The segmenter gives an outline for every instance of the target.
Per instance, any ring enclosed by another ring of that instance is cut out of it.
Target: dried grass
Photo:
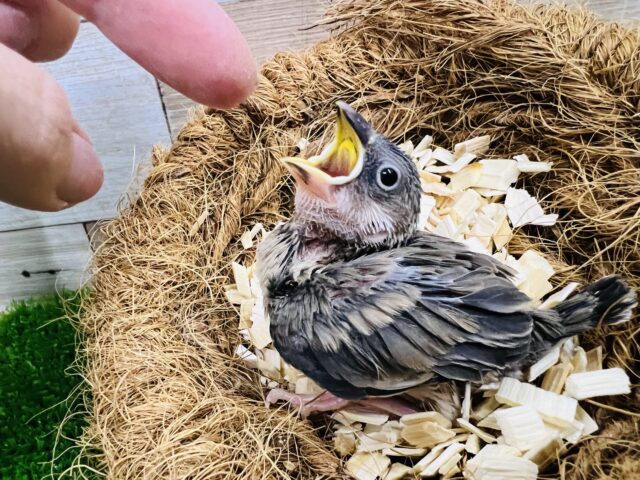
[[[85,441],[100,447],[109,478],[215,479],[344,478],[339,461],[311,425],[283,411],[266,410],[256,376],[230,357],[237,342],[236,314],[223,298],[231,261],[243,255],[238,236],[258,220],[268,225],[285,217],[291,208],[291,191],[277,158],[293,153],[299,136],[308,136],[319,144],[337,99],[346,100],[368,116],[378,128],[397,141],[431,132],[438,143],[448,144],[486,133],[494,138],[492,154],[521,152],[556,163],[551,174],[535,177],[528,186],[546,201],[545,210],[562,214],[555,228],[520,230],[510,249],[513,253],[535,243],[562,269],[560,280],[588,280],[616,270],[640,288],[640,152],[640,30],[604,23],[583,11],[570,11],[560,7],[521,7],[508,0],[347,0],[332,7],[332,20],[342,31],[303,54],[280,54],[264,66],[258,91],[247,104],[232,112],[212,112],[184,128],[169,152],[155,150],[153,170],[140,199],[117,219],[102,225],[105,243],[96,254],[95,296],[85,310],[84,324],[89,362],[85,375],[92,389],[91,428]],[[561,461],[563,479],[637,479],[640,470],[638,388],[631,397],[603,401],[617,411],[594,406],[600,425],[608,425],[599,437],[582,442]],[[608,362],[638,372],[637,323],[633,321],[627,330],[596,338],[606,343]]]

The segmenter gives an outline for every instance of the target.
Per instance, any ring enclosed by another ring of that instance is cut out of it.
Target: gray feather
[[[505,362],[508,357],[516,363],[528,354],[533,317],[521,311],[529,306],[529,300],[517,290],[510,280],[511,273],[490,257],[469,253],[459,244],[437,236],[419,233],[397,248],[363,253],[346,250],[334,261],[325,265],[314,265],[313,274],[299,269],[297,278],[288,278],[282,270],[271,275],[259,264],[259,275],[268,292],[267,301],[274,343],[283,358],[314,378],[325,388],[333,390],[334,382],[344,386],[345,382],[353,386],[352,398],[373,392],[402,390],[443,376],[454,379],[480,381],[487,372],[501,371],[509,367]],[[298,264],[296,257],[305,255],[304,249],[283,248],[281,243],[291,243],[297,236],[284,227],[270,234],[278,252],[295,251],[289,261]],[[289,341],[293,331],[309,338],[306,349],[292,348]],[[284,277],[295,285],[283,295]],[[511,348],[514,353],[507,356],[498,346]],[[262,245],[260,258],[266,256]],[[497,288],[508,293],[496,293]]]

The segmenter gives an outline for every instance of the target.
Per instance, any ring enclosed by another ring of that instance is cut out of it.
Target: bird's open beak
[[[329,203],[333,200],[334,187],[346,184],[358,177],[363,169],[366,145],[376,133],[373,129],[351,106],[344,102],[337,102],[337,109],[336,133],[333,141],[318,155],[305,159],[297,157],[286,157],[281,160],[295,178],[299,188],[303,188]]]

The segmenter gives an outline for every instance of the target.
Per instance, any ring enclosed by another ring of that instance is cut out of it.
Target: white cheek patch
[[[300,189],[296,192],[295,201],[295,209],[297,213],[301,215],[305,222],[309,222],[334,227],[339,231],[339,222],[335,216],[336,212],[334,208],[323,201],[314,195],[304,190]]]
[[[345,188],[338,188],[335,195],[335,203],[330,205],[313,195],[303,190],[299,190],[296,194],[296,211],[302,214],[307,221],[311,221],[325,226],[343,238],[366,237],[373,241],[378,238],[381,240],[394,230],[394,223],[390,216],[376,203],[372,201],[354,201],[349,189]]]
[[[392,231],[393,227],[393,222],[390,217],[381,210],[377,204],[368,204],[362,211],[360,225],[364,226],[364,233],[371,235],[382,232],[386,233]]]
[[[347,190],[341,190],[336,194],[338,212],[344,218],[357,230],[362,234],[367,236],[390,232],[394,227],[393,221],[382,209],[378,204],[372,201],[364,202],[354,202],[349,194]]]
[[[296,189],[295,204],[296,210],[313,211],[319,211],[326,208],[324,202],[314,195],[303,189]]]

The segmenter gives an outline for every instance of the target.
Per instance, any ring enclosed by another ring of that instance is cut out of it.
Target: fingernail
[[[73,142],[73,152],[69,170],[66,176],[58,187],[57,194],[59,199],[72,205],[87,200],[96,194],[100,188],[103,182],[103,168],[90,142],[74,131],[72,140]]]

